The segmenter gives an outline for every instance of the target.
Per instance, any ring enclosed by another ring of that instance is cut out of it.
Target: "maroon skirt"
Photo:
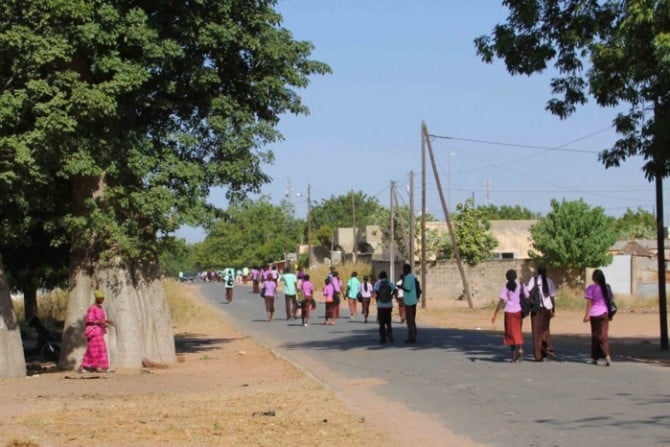
[[[522,324],[522,315],[520,311],[515,313],[505,312],[504,315],[504,325],[505,329],[504,336],[504,345],[523,345]]]

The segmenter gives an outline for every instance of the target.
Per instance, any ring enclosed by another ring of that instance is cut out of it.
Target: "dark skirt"
[[[542,360],[543,358],[553,354],[553,348],[550,331],[550,323],[552,316],[552,311],[548,309],[542,308],[537,312],[531,314],[532,339],[533,343],[533,355],[536,360]]]
[[[274,313],[275,310],[274,307],[275,298],[273,297],[264,297],[265,305],[267,313],[268,312]]]
[[[591,335],[591,358],[594,360],[610,356],[610,351],[608,335],[609,323],[608,313],[605,313],[599,316],[590,317]]]
[[[522,326],[522,315],[520,311],[515,313],[505,312],[504,315],[504,325],[505,329],[504,336],[504,344],[512,346],[515,345],[523,345]]]

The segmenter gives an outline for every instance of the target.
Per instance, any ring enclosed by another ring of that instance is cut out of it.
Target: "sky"
[[[621,167],[606,169],[597,159],[598,152],[611,146],[617,138],[611,123],[618,110],[599,108],[592,99],[564,121],[544,110],[550,96],[550,73],[531,76],[511,76],[501,61],[486,65],[477,55],[472,41],[506,20],[508,10],[495,0],[318,0],[279,0],[277,8],[295,39],[314,44],[311,58],[330,64],[333,74],[312,77],[309,87],[298,92],[311,113],[307,116],[284,115],[278,127],[285,139],[267,148],[275,153],[275,163],[264,168],[273,179],[261,192],[277,204],[286,196],[295,205],[297,218],[307,216],[307,190],[310,185],[312,204],[358,190],[390,207],[390,182],[396,182],[399,204],[409,204],[409,172],[414,171],[415,212],[420,212],[421,162],[421,122],[425,122],[430,134],[442,187],[449,209],[473,197],[476,205],[519,205],[544,214],[550,210],[550,200],[583,200],[590,205],[602,207],[606,214],[619,218],[627,209],[655,212],[654,184],[647,181],[642,173],[642,157],[628,159]],[[427,183],[427,212],[444,220],[436,182],[429,167]],[[202,229],[183,228],[176,234],[191,243],[204,239]],[[226,208],[225,190],[213,190],[209,200],[216,206]],[[668,203],[663,204],[667,222]]]

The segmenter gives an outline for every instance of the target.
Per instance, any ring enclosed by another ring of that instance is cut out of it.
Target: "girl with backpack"
[[[512,362],[523,361],[523,355],[522,316],[520,298],[523,289],[524,296],[528,296],[528,292],[525,285],[517,280],[517,274],[515,270],[511,269],[506,272],[507,282],[499,294],[499,302],[490,321],[495,324],[498,311],[504,308],[504,327],[505,327],[503,340],[504,344],[510,346],[512,353]]]

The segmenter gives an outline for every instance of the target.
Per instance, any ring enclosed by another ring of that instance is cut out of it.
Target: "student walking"
[[[360,290],[361,283],[357,276],[357,272],[355,270],[351,275],[351,276],[347,283],[346,296],[350,313],[350,318],[355,318],[357,314],[357,307]]]
[[[267,321],[270,322],[272,321],[275,309],[274,305],[275,303],[275,296],[277,284],[268,274],[262,285],[261,293],[264,299],[267,316]]]
[[[408,339],[404,342],[409,343],[416,343],[417,332],[416,323],[416,313],[418,298],[417,278],[411,273],[411,266],[408,264],[404,264],[401,287],[403,291],[405,312],[404,312],[408,330]]]
[[[284,284],[285,303],[286,315],[286,320],[296,319],[297,312],[296,287],[298,279],[296,275],[292,272],[290,267],[287,267],[286,271],[281,277]]]
[[[531,292],[536,285],[539,293],[540,301],[540,309],[531,313],[531,323],[533,347],[533,354],[535,361],[541,362],[547,357],[556,359],[550,331],[550,322],[555,314],[555,301],[556,287],[553,281],[547,275],[547,271],[546,266],[540,265],[537,269],[537,275],[530,279],[527,287]]]
[[[301,308],[301,315],[303,326],[308,327],[311,311],[315,309],[316,305],[313,297],[314,287],[312,283],[308,274],[305,274],[302,279],[301,286],[303,297]]]
[[[376,295],[377,309],[379,327],[380,343],[385,344],[388,338],[389,342],[393,342],[392,323],[392,317],[393,303],[392,299],[394,294],[395,286],[392,282],[388,280],[387,272],[383,271],[378,274],[378,280],[375,284],[374,289]]]
[[[503,340],[504,344],[510,346],[512,353],[512,362],[523,361],[522,311],[521,313],[520,295],[523,288],[525,296],[529,296],[524,284],[517,281],[517,274],[515,270],[511,269],[506,272],[507,282],[501,291],[499,297],[499,302],[490,321],[495,324],[498,311],[504,308],[504,324],[505,328]]]
[[[607,284],[604,273],[599,269],[595,269],[592,275],[592,279],[593,283],[587,287],[585,291],[586,307],[585,314],[583,318],[583,322],[589,322],[591,330],[591,363],[596,365],[599,359],[604,358],[606,366],[610,366],[611,362],[610,350],[608,334],[609,328],[609,317],[607,303],[607,299],[613,297],[611,287]]]
[[[369,276],[365,275],[363,281],[360,288],[361,304],[362,309],[361,312],[364,318],[364,323],[368,322],[370,304],[372,295],[374,289],[372,284],[369,280]]]
[[[325,318],[324,325],[335,325],[334,308],[334,288],[331,279],[327,277],[324,282],[325,284],[323,289],[323,293],[325,305]]]

